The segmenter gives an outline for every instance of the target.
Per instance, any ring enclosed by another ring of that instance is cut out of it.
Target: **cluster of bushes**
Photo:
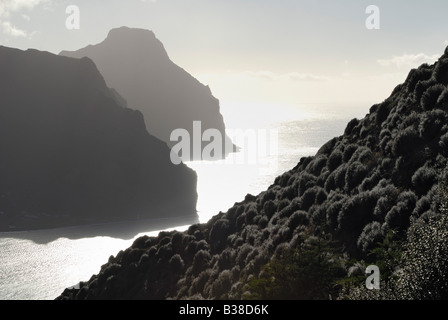
[[[438,209],[434,215],[413,219],[410,227],[407,232],[406,240],[400,245],[395,244],[394,250],[383,250],[375,249],[373,253],[380,254],[375,261],[385,272],[381,273],[381,291],[371,291],[362,286],[346,286],[341,292],[338,299],[358,300],[363,299],[370,300],[375,299],[425,300],[448,300],[448,194],[446,186],[439,188],[437,201]],[[394,252],[395,256],[391,259],[390,252]],[[390,260],[394,262],[386,265]],[[385,258],[386,254],[390,255]]]
[[[431,279],[439,279],[438,288],[447,283],[440,273],[445,272],[446,253],[445,248],[435,255],[429,237],[431,228],[441,229],[444,219],[434,220],[437,215],[438,183],[448,176],[441,171],[447,167],[448,119],[447,87],[448,79],[448,54],[445,54],[434,66],[425,65],[411,72],[405,82],[396,88],[390,97],[380,104],[373,106],[364,119],[350,121],[342,136],[334,138],[322,147],[315,156],[302,158],[295,168],[278,177],[270,188],[257,196],[249,195],[226,212],[218,214],[205,224],[191,226],[187,232],[162,233],[156,238],[142,238],[137,240],[131,248],[110,259],[97,276],[86,282],[80,290],[67,290],[60,298],[95,298],[110,297],[119,298],[172,299],[273,298],[282,297],[281,288],[292,298],[327,298],[334,295],[334,286],[329,286],[343,271],[344,275],[353,274],[354,267],[349,262],[354,260],[360,265],[365,262],[377,262],[388,266],[388,273],[393,273],[390,261],[402,261],[385,257],[384,245],[394,247],[393,253],[403,251],[403,273],[416,267],[412,263],[421,263],[422,269],[415,277],[431,272]],[[424,251],[435,257],[440,256],[440,269],[429,271],[430,262],[420,261],[417,255]],[[316,238],[320,239],[322,232],[331,242],[331,248],[316,252]],[[314,270],[318,270],[322,279],[317,291],[310,291],[307,286],[319,276]],[[408,290],[407,298],[422,297],[416,284],[416,291]],[[443,249],[447,228],[438,237]],[[276,277],[287,271],[291,278]],[[389,241],[390,234],[394,234],[394,242]],[[434,293],[433,297],[442,297],[442,293]]]

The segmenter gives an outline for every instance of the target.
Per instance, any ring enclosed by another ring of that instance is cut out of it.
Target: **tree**
[[[443,300],[448,299],[448,192],[446,187],[442,187],[440,193],[440,214],[429,218],[426,222],[421,219],[417,220],[411,227],[408,233],[408,242],[405,247],[405,251],[403,257],[403,266],[396,284],[396,290],[399,296],[404,299],[433,300]]]
[[[372,251],[385,271],[382,276],[381,290],[368,290],[363,286],[352,288],[344,288],[339,298],[356,300],[365,299],[374,300],[387,299],[416,300],[448,300],[448,190],[445,185],[440,188],[438,203],[439,207],[439,213],[426,219],[418,219],[412,223],[408,231],[407,240],[402,247],[403,252],[400,257],[399,243],[392,241],[393,237],[387,236],[381,245]]]
[[[337,293],[336,280],[346,273],[340,262],[339,256],[334,252],[330,246],[330,241],[322,236],[308,236],[302,239],[296,248],[285,249],[278,258],[274,258],[271,262],[264,266],[258,277],[254,277],[249,280],[247,286],[247,290],[243,297],[247,299],[288,300],[317,300],[328,299],[332,296]]]

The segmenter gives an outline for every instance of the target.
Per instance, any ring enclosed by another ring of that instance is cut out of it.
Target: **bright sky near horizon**
[[[123,26],[136,27],[152,30],[164,45],[171,59],[205,84],[209,84],[213,93],[227,107],[248,114],[262,110],[273,116],[297,117],[301,114],[325,113],[332,112],[362,117],[372,105],[386,99],[396,85],[403,82],[410,69],[426,62],[432,63],[441,55],[448,44],[448,2],[444,0],[412,1],[406,0],[339,0],[90,0],[0,0],[0,45],[23,49],[32,48],[58,53],[62,50],[74,50],[103,41],[111,28]],[[80,11],[80,30],[66,29],[66,7],[76,5]],[[372,4],[379,8],[379,30],[366,28],[366,20],[371,16],[365,9]],[[272,108],[280,106],[282,111],[272,112]]]

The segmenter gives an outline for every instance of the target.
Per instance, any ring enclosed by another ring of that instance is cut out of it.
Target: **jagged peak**
[[[126,46],[130,50],[139,50],[144,52],[148,51],[152,54],[156,53],[160,56],[169,59],[168,54],[162,43],[156,36],[154,32],[150,30],[139,28],[133,28],[122,26],[122,27],[111,29],[103,43],[113,45]]]
[[[123,27],[114,28],[109,31],[107,38],[109,38],[127,36],[131,34],[138,34],[146,36],[151,38],[156,39],[156,37],[153,31],[147,29],[137,28],[133,28],[125,26],[121,26]]]

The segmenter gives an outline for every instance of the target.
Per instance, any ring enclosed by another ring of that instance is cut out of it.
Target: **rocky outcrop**
[[[124,107],[125,101],[109,89],[94,63],[89,58],[77,59],[59,56],[35,50],[23,51],[4,47],[0,47],[0,204],[0,230],[18,230],[158,217],[177,216],[196,216],[196,173],[183,164],[176,166],[170,162],[170,151],[166,144],[148,133],[141,113]]]
[[[73,52],[63,51],[59,55],[79,58],[88,57],[93,60],[104,77],[109,87],[116,89],[121,96],[126,99],[129,105],[143,113],[148,130],[153,135],[166,142],[172,148],[177,142],[170,139],[171,133],[176,129],[186,129],[193,139],[193,121],[201,121],[202,132],[208,129],[217,129],[223,138],[223,147],[226,142],[232,147],[223,151],[233,152],[235,148],[225,133],[225,125],[220,110],[219,102],[212,94],[209,87],[205,86],[184,70],[171,61],[162,43],[158,40],[153,32],[148,30],[122,27],[110,31],[107,37],[102,43],[91,45]],[[189,157],[181,155],[183,160],[198,160],[202,155],[196,156],[191,152]],[[198,141],[203,144],[201,150],[209,142]]]

